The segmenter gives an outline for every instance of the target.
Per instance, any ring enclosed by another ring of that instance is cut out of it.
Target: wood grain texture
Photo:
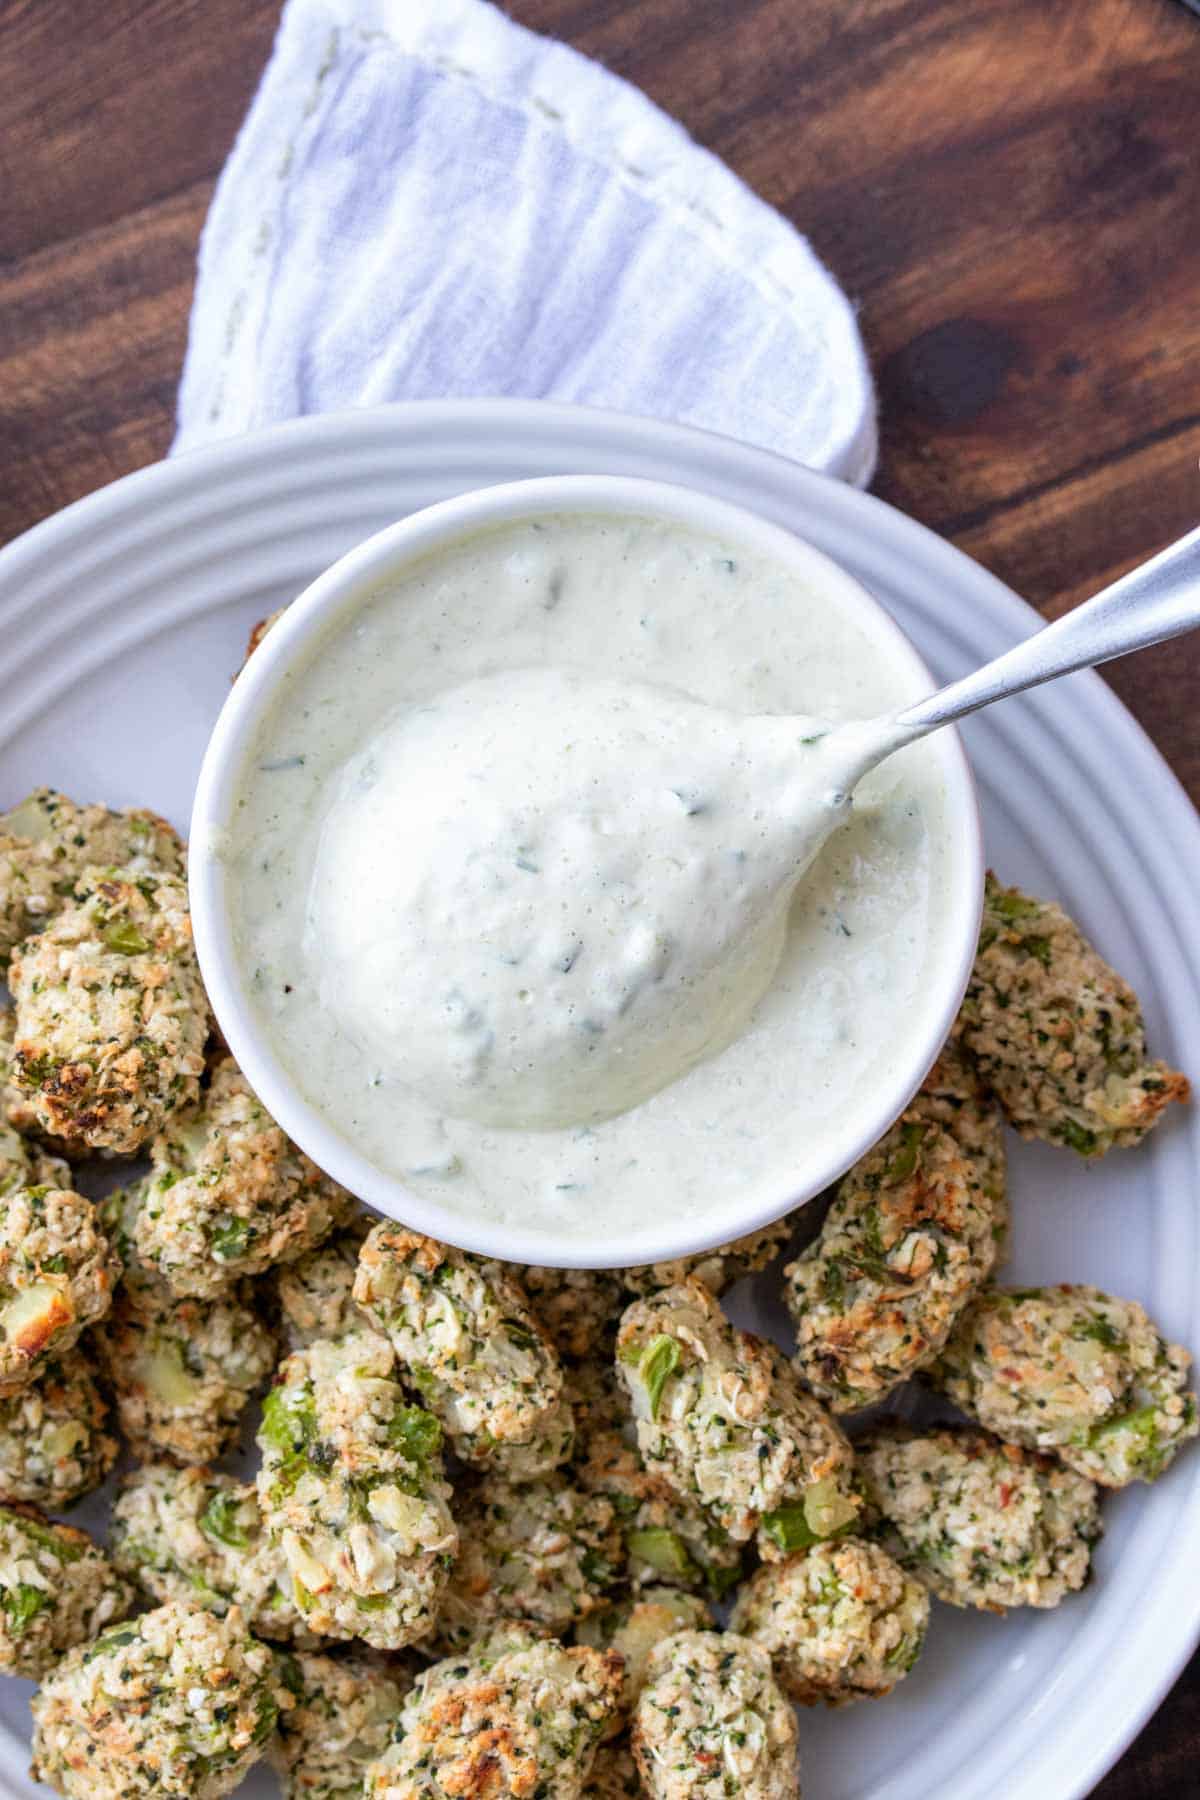
[[[880,388],[884,444],[876,491],[955,541],[1053,616],[1200,519],[1200,149],[1200,23],[1172,0],[734,0],[510,0],[521,22],[562,37],[639,84],[807,233],[857,301]],[[268,52],[276,21],[275,0],[0,0],[0,539],[6,540],[70,500],[164,453],[169,440],[199,233],[213,186]],[[1200,649],[1188,641],[1115,666],[1111,681],[1200,801]],[[1199,1662],[1098,1792],[1103,1800],[1189,1800],[1197,1792]]]

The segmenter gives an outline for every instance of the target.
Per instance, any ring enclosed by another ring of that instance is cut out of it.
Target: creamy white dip
[[[289,679],[258,733],[231,836],[235,937],[269,1036],[300,1090],[363,1155],[448,1208],[587,1238],[646,1221],[648,1207],[699,1213],[761,1183],[803,1186],[806,1160],[823,1160],[849,1110],[926,1020],[923,991],[951,871],[937,758],[922,744],[901,752],[860,785],[849,820],[820,848],[831,823],[817,720],[872,716],[912,697],[911,674],[826,595],[771,562],[675,525],[620,518],[554,517],[497,527],[435,554],[346,613]]]
[[[399,713],[347,764],[326,810],[311,885],[305,951],[325,1005],[385,1073],[450,1114],[498,1125],[544,1127],[592,1124],[635,1106],[741,1033],[775,973],[784,947],[790,891],[838,821],[819,721],[741,717],[666,688],[550,667],[485,675]]]

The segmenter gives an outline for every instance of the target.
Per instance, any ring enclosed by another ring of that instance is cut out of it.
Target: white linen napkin
[[[701,425],[772,449],[856,484],[869,481],[876,451],[874,395],[852,307],[800,235],[637,90],[565,46],[530,34],[483,0],[288,0],[270,63],[218,187],[203,235],[174,449],[183,450],[291,416],[399,399],[509,395],[585,403]]]

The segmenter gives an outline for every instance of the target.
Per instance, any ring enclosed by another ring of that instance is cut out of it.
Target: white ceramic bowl
[[[567,475],[483,489],[434,505],[377,534],[338,561],[298,597],[240,674],[213,730],[197,788],[191,826],[191,892],[196,943],[209,996],[226,1039],[254,1089],[287,1132],[325,1171],[380,1211],[440,1239],[492,1257],[551,1266],[626,1266],[678,1257],[727,1241],[767,1224],[824,1189],[881,1136],[913,1094],[944,1041],[965,990],[976,941],[982,893],[981,834],[972,778],[957,734],[945,730],[932,742],[943,779],[953,878],[944,931],[937,942],[915,1023],[910,1017],[878,1084],[859,1105],[845,1108],[799,1185],[795,1170],[781,1167],[751,1195],[718,1196],[709,1210],[679,1219],[668,1206],[627,1234],[607,1229],[597,1242],[565,1241],[550,1230],[485,1218],[439,1205],[368,1160],[328,1115],[310,1103],[287,1071],[250,1000],[233,930],[229,866],[220,856],[245,779],[255,736],[290,673],[305,663],[320,637],[418,559],[496,524],[558,513],[651,518],[738,543],[803,578],[875,643],[911,698],[936,685],[912,645],[876,600],[830,559],[785,531],[745,510],[688,489],[637,479]]]

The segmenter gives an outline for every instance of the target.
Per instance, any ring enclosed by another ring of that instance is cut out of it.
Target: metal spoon
[[[1085,667],[1094,666],[1200,627],[1200,532],[1197,528],[1059,619],[970,674],[891,716],[832,727],[822,743],[827,754],[845,753],[844,763],[837,761],[836,793],[847,796],[864,774],[896,750],[987,705]]]

